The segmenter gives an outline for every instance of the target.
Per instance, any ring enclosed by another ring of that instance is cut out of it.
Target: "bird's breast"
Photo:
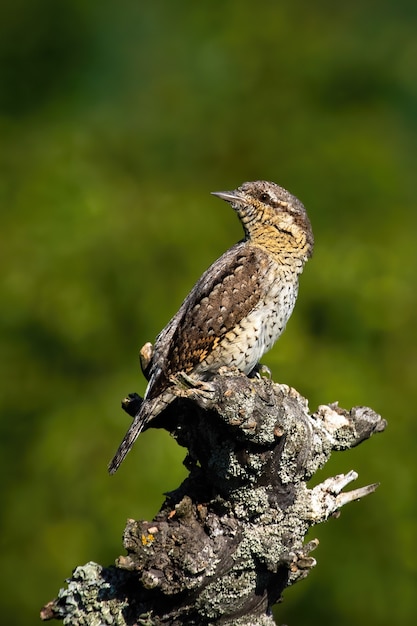
[[[266,352],[270,350],[283,331],[295,305],[298,287],[294,281],[281,280],[272,283],[270,287],[262,296],[255,307],[224,335],[211,352],[196,369],[196,373],[204,376],[214,374],[221,366],[236,367],[246,374],[250,373]]]

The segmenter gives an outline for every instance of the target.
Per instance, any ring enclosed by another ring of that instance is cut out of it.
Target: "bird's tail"
[[[149,421],[158,415],[174,398],[173,394],[166,392],[155,398],[148,400],[144,400],[140,408],[113,458],[108,465],[108,470],[110,474],[114,474],[117,470],[134,444],[137,438]]]

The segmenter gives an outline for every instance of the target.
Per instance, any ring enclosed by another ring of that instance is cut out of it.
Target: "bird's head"
[[[267,248],[272,252],[287,251],[306,260],[312,255],[314,240],[311,225],[304,206],[298,199],[283,188],[272,182],[264,181],[245,182],[234,191],[213,192],[214,195],[230,203],[233,209],[237,212],[245,231],[246,238],[254,243]]]

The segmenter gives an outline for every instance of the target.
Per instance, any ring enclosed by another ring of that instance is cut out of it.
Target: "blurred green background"
[[[165,325],[201,272],[242,234],[231,208],[208,194],[259,178],[274,180],[298,196],[307,207],[315,232],[316,250],[302,277],[298,306],[284,336],[264,360],[277,381],[289,383],[309,398],[311,407],[339,399],[341,406],[370,405],[390,421],[388,431],[352,451],[335,455],[320,477],[356,468],[360,485],[380,480],[376,494],[343,510],[341,517],[311,531],[321,542],[315,554],[319,564],[307,579],[286,592],[277,614],[277,623],[385,626],[415,624],[417,576],[416,543],[416,312],[417,5],[414,0],[353,0],[349,3],[257,0],[165,1],[2,0],[0,16],[1,381],[1,621],[9,626],[37,624],[39,607],[54,597],[75,566],[93,560],[109,565],[122,552],[121,537],[127,517],[151,519],[163,500],[162,492],[175,488],[185,475],[182,451],[164,431],[150,430],[142,436],[116,476],[110,479],[105,469],[129,423],[119,401],[128,391],[143,393],[145,385],[138,366],[138,349]]]

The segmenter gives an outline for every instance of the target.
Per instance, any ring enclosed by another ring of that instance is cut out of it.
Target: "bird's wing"
[[[248,242],[239,242],[218,259],[201,277],[184,301],[178,312],[157,337],[154,348],[154,354],[150,367],[150,378],[146,395],[147,398],[155,397],[169,385],[169,377],[180,371],[191,372],[216,346],[225,334],[231,330],[246,316],[253,310],[259,301],[262,278],[268,268],[269,262],[267,255],[258,247],[251,246]]]

